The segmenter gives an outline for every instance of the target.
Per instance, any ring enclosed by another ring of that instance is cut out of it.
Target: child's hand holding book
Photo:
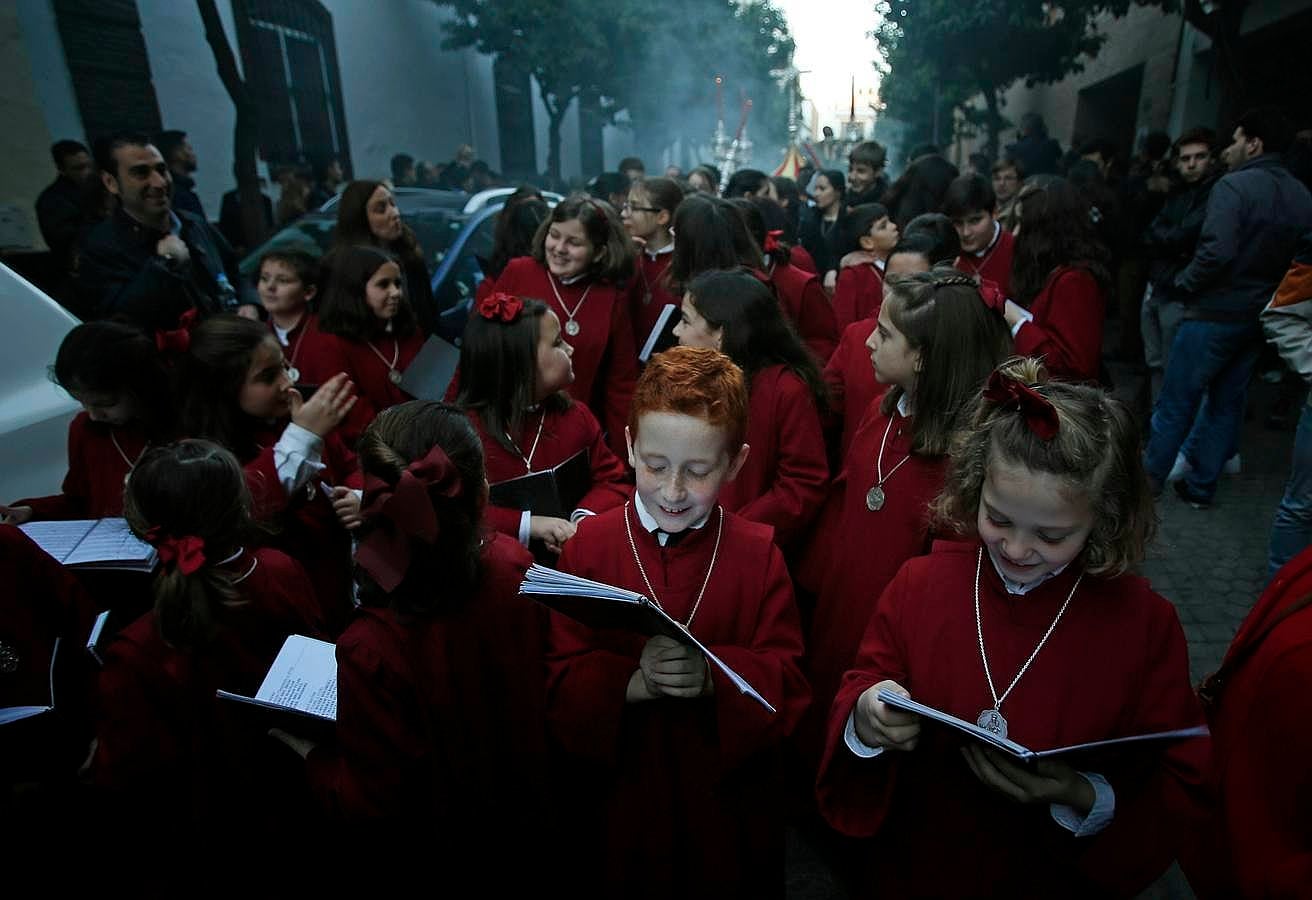
[[[1059,804],[1072,807],[1082,816],[1087,816],[1096,798],[1091,782],[1069,765],[1054,759],[1039,759],[1031,769],[1006,758],[1006,754],[978,745],[971,744],[961,748],[962,754],[972,772],[984,785],[1016,802],[1028,804]]]
[[[647,691],[653,697],[695,698],[709,693],[711,684],[706,659],[696,648],[663,635],[655,635],[648,640],[640,656],[639,671]]]
[[[921,717],[913,713],[902,711],[885,704],[878,697],[879,690],[885,689],[909,698],[911,693],[892,680],[883,680],[860,694],[854,713],[854,724],[857,737],[868,746],[894,750],[911,751],[917,746],[921,728]]]

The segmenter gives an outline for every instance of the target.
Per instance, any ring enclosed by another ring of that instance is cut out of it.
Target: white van
[[[69,395],[53,383],[49,374],[61,341],[79,321],[43,292],[0,263],[0,384],[0,505],[17,499],[58,493],[67,470],[67,426],[79,408]]]

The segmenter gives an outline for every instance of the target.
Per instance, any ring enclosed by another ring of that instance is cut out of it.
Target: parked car
[[[22,497],[57,494],[67,469],[67,427],[79,406],[69,395],[52,382],[49,373],[61,341],[79,321],[43,292],[5,265],[0,264],[0,303],[5,311],[3,322],[8,343],[4,354],[0,355],[0,447],[0,505]]]
[[[439,313],[439,331],[446,339],[459,342],[476,289],[483,276],[480,260],[491,256],[497,215],[514,188],[491,189],[472,196],[461,192],[401,187],[393,191],[403,220],[415,232],[431,276],[431,288]],[[297,248],[320,258],[331,246],[336,222],[338,197],[334,198],[282,229],[240,261],[243,300],[258,304],[256,285],[258,261],[264,253],[276,248]],[[544,192],[544,199],[552,206],[562,198],[559,194]]]

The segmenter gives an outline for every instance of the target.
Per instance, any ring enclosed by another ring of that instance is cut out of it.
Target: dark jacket
[[[238,188],[224,194],[222,198],[218,229],[231,246],[240,254],[250,250],[245,239],[240,196]],[[266,229],[272,234],[274,222],[272,202],[269,197],[261,192],[261,202]]]
[[[196,215],[203,221],[208,221],[200,200],[194,189],[196,181],[188,175],[173,173],[172,177],[173,185],[172,208],[175,212],[184,211]]]
[[[61,175],[40,194],[36,202],[36,210],[40,231],[45,242],[58,262],[62,272],[72,269],[73,254],[79,234],[87,220],[84,204],[84,189],[76,183]]]
[[[1312,227],[1312,193],[1285,168],[1278,154],[1265,154],[1246,163],[1219,179],[1211,191],[1200,238],[1192,260],[1174,281],[1193,318],[1221,320],[1255,320],[1290,265],[1299,236]]]
[[[798,231],[798,242],[811,254],[821,279],[829,271],[838,269],[841,256],[840,248],[844,227],[843,215],[830,224],[823,223],[821,214],[815,208],[807,206],[801,210]]]
[[[1056,174],[1061,156],[1061,149],[1057,142],[1046,135],[1029,134],[1006,148],[1006,155],[1019,162],[1026,177],[1038,174]]]
[[[1174,280],[1192,260],[1202,230],[1210,194],[1218,176],[1207,176],[1192,184],[1176,184],[1159,211],[1143,234],[1142,245],[1149,262],[1149,280],[1153,286],[1154,294],[1164,300],[1178,300]]]
[[[235,308],[236,295],[220,286],[220,275],[226,280],[220,251],[206,222],[185,211],[174,211],[180,227],[179,235],[191,253],[188,265],[178,267],[157,254],[156,245],[166,234],[146,227],[119,209],[109,218],[92,228],[82,239],[78,283],[85,307],[104,317],[114,317],[133,322],[148,330],[174,328],[181,314],[194,307],[206,314]]]

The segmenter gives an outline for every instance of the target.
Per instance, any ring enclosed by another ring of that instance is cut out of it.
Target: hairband
[[[765,253],[773,253],[781,248],[781,244],[780,239],[784,232],[780,229],[778,230],[770,230],[766,232],[763,248]]]
[[[993,403],[1004,409],[1013,409],[1019,411],[1030,431],[1042,440],[1049,442],[1059,431],[1059,419],[1055,406],[1031,387],[999,370],[994,370],[983,393],[983,399]]]
[[[203,539],[192,534],[180,537],[166,537],[161,534],[160,528],[156,526],[149,529],[145,534],[146,541],[155,547],[162,566],[167,568],[175,564],[179,572],[184,575],[191,575],[203,567],[205,560]]]
[[[198,319],[198,310],[194,307],[189,309],[180,316],[178,322],[178,327],[174,329],[155,331],[155,346],[160,353],[169,352],[186,353],[189,349],[191,332],[194,328]]]
[[[440,534],[440,525],[432,503],[433,493],[450,498],[459,496],[463,487],[459,471],[440,446],[434,446],[426,456],[409,464],[394,487],[373,475],[365,475],[362,514],[373,526],[368,536],[359,544],[354,559],[384,591],[390,593],[400,584],[409,568],[412,556],[412,540],[418,540],[429,545],[435,544]]]
[[[525,307],[522,298],[503,292],[495,292],[477,302],[477,312],[483,318],[490,321],[500,321],[506,323],[514,322]]]

